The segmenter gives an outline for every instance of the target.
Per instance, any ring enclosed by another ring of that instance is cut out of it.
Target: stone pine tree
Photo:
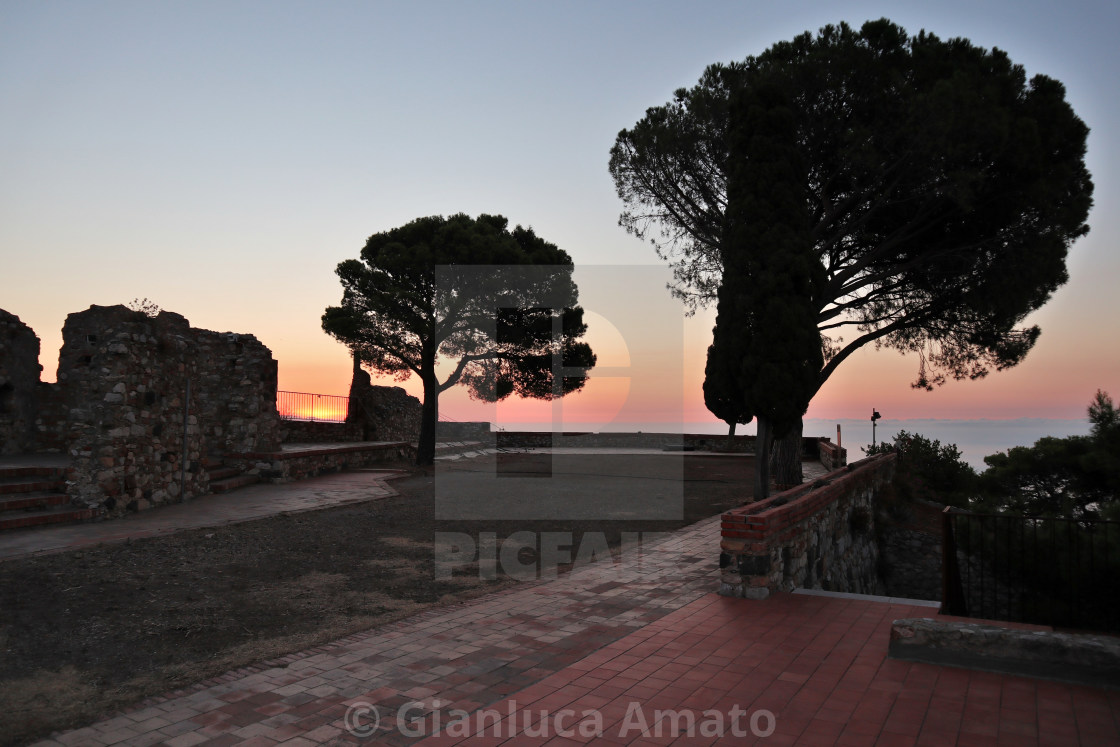
[[[823,360],[813,304],[823,272],[813,253],[802,170],[789,102],[778,85],[760,83],[737,93],[732,102],[729,144],[731,155],[723,245],[724,269],[709,360],[709,373],[721,372],[724,378],[704,382],[727,393],[727,397],[758,419],[755,498],[765,498],[768,492],[771,438],[781,439],[796,428],[798,438],[792,459],[800,482],[800,422],[812,395]]]
[[[844,23],[782,42],[740,63],[710,65],[695,88],[678,90],[670,103],[649,109],[636,126],[620,132],[611,151],[610,170],[624,207],[619,223],[635,235],[649,239],[675,270],[674,291],[693,309],[712,303],[726,271],[725,225],[731,164],[729,139],[731,94],[759,83],[779,82],[789,101],[813,256],[824,274],[813,298],[813,312],[823,356],[815,390],[855,351],[870,344],[918,356],[917,387],[930,389],[950,378],[976,378],[1020,363],[1038,339],[1039,329],[1022,322],[1067,281],[1066,254],[1075,240],[1086,233],[1093,186],[1084,162],[1088,129],[1067,104],[1062,84],[1041,74],[1031,78],[1002,51],[979,48],[964,39],[943,40],[925,31],[913,37],[884,18],[855,29]]]
[[[370,236],[360,258],[341,262],[336,269],[344,290],[341,305],[328,307],[322,317],[323,330],[348,346],[357,361],[372,370],[404,379],[415,374],[423,383],[423,408],[417,462],[430,465],[434,458],[439,394],[458,383],[467,386],[472,397],[493,402],[512,395],[544,399],[562,396],[581,389],[596,358],[589,345],[581,340],[586,329],[568,254],[520,225],[509,231],[507,219],[500,215],[420,217],[406,225]],[[450,369],[442,381],[437,376],[437,363],[445,361]]]

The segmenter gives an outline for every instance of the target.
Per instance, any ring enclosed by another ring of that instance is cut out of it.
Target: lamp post
[[[873,428],[873,449],[876,445],[876,430],[877,420],[882,417],[878,411],[873,408],[873,413],[871,417],[871,420]]]

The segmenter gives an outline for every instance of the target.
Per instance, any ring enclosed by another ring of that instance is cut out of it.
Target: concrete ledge
[[[889,655],[893,658],[1048,679],[1097,687],[1120,689],[1120,639],[1105,636],[1060,633],[1036,629],[1011,629],[990,624],[942,621],[926,618],[896,619],[891,627]]]
[[[845,592],[840,592],[817,589],[807,589],[799,588],[792,590],[793,594],[858,600],[900,605],[928,607],[939,610],[942,602],[928,600],[876,595],[868,595]]]
[[[246,474],[259,476],[263,480],[274,483],[283,483],[323,474],[389,463],[401,463],[415,458],[415,447],[405,442],[358,442],[349,444],[285,444],[280,452],[226,454],[223,459],[224,463]]]
[[[298,443],[284,444],[280,451],[260,452],[246,452],[227,455],[231,458],[276,461],[281,461],[311,458],[339,454],[343,454],[388,451],[410,446],[405,442],[354,442],[350,443],[338,443],[302,444]]]

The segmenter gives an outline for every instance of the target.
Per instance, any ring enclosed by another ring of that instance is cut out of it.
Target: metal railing
[[[1120,578],[1120,522],[970,513],[947,508],[943,514],[942,571],[942,613],[978,618],[1049,625],[1056,627],[1111,632],[1120,631],[1120,596],[1115,593],[1115,581]]]
[[[277,391],[277,409],[281,419],[300,421],[340,423],[345,422],[348,414],[349,398],[344,396],[282,391]]]

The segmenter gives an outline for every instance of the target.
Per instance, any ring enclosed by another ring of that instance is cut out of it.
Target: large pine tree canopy
[[[918,385],[927,388],[948,378],[975,378],[1020,362],[1038,338],[1039,328],[1021,324],[1068,278],[1064,262],[1071,243],[1086,233],[1093,186],[1084,162],[1088,128],[1070,109],[1061,83],[1040,74],[1031,78],[1002,51],[979,48],[965,39],[944,40],[925,32],[913,36],[883,18],[856,29],[842,23],[780,43],[740,63],[710,65],[695,88],[678,90],[670,103],[649,109],[641,121],[618,134],[609,167],[624,207],[619,223],[639,237],[648,238],[675,269],[675,292],[694,308],[712,303],[740,246],[727,247],[728,176],[739,166],[730,161],[731,100],[745,91],[777,86],[787,100],[798,187],[811,252],[820,280],[812,299],[812,313],[825,358],[815,383],[817,389],[851,352],[871,342],[920,355]],[[756,278],[738,279],[741,294],[764,292]],[[773,242],[759,251],[783,251]]]

